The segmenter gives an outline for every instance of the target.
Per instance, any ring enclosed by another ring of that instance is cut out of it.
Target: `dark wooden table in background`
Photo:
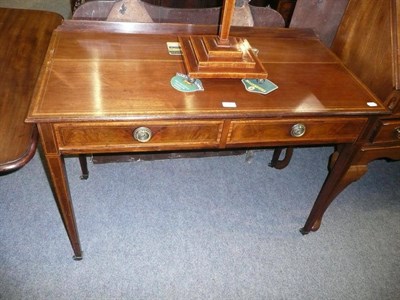
[[[55,13],[39,11],[18,9],[0,8],[0,114],[0,174],[8,173],[25,165],[33,156],[36,150],[38,136],[36,126],[24,122],[39,72],[48,47],[52,32],[62,21],[62,17]]]

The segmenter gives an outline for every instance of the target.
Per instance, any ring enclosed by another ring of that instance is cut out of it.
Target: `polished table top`
[[[385,108],[381,104],[362,84],[356,77],[351,76],[335,55],[330,52],[309,30],[289,29],[233,28],[230,35],[245,37],[253,47],[259,50],[259,56],[269,75],[268,79],[279,85],[278,89],[267,95],[247,93],[239,79],[202,79],[205,92],[183,93],[171,88],[170,79],[178,72],[185,73],[181,56],[173,56],[168,54],[166,43],[177,41],[177,35],[181,32],[207,33],[212,34],[216,31],[215,27],[199,26],[66,21],[54,33],[51,45],[51,53],[47,56],[46,69],[42,74],[27,121],[32,122],[53,122],[103,120],[129,120],[171,118],[197,118],[240,117],[244,114],[248,117],[308,116],[321,115],[350,115],[375,114],[385,112]],[[236,108],[225,108],[220,104],[225,101],[236,102]]]

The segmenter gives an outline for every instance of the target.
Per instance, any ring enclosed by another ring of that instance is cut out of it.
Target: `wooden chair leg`
[[[270,167],[278,169],[282,169],[286,167],[289,163],[293,154],[293,148],[291,147],[284,148],[280,147],[276,148],[275,149],[271,161],[269,164]],[[284,149],[285,151],[285,155],[283,159],[280,159],[281,154]]]
[[[85,154],[81,154],[79,155],[79,159],[82,175],[80,177],[81,180],[85,180],[88,179],[89,175],[89,173],[87,165],[87,159]]]

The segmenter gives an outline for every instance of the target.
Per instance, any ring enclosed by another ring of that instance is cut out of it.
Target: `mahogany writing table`
[[[183,93],[171,88],[170,79],[178,72],[185,73],[182,57],[168,55],[166,42],[176,41],[179,34],[216,34],[217,27],[185,25],[114,23],[86,21],[66,21],[54,32],[37,85],[27,120],[37,124],[59,207],[76,259],[81,259],[82,253],[63,158],[64,154],[78,154],[219,149],[249,148],[333,144],[339,145],[339,154],[329,173],[305,225],[300,231],[307,233],[318,229],[324,212],[339,191],[337,184],[345,173],[353,156],[370,133],[371,124],[379,116],[386,113],[384,106],[341,63],[309,30],[289,29],[233,28],[230,35],[247,38],[252,47],[258,49],[258,55],[269,75],[269,79],[278,85],[278,89],[267,95],[248,93],[239,79],[202,79],[205,91],[201,92]]]

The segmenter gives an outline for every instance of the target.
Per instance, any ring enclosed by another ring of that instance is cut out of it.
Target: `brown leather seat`
[[[295,10],[294,10],[290,25],[291,28],[312,28],[316,34],[327,47],[330,47],[333,40],[349,0],[297,0]]]
[[[143,2],[143,4],[153,21],[157,23],[173,23],[196,24],[218,24],[221,12],[221,7],[195,8],[175,8],[158,6]],[[73,19],[80,20],[106,20],[116,1],[89,1],[80,6],[73,14]],[[250,5],[251,12],[254,22],[254,26],[259,27],[284,27],[285,23],[283,17],[276,11],[268,7],[258,7]]]

